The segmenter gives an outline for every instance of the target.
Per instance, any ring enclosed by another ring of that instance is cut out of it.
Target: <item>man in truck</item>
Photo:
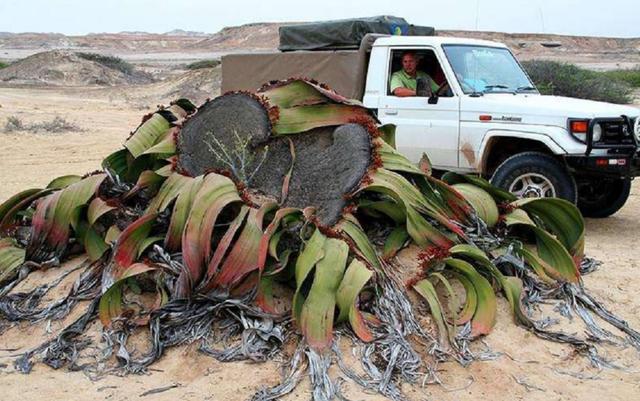
[[[422,78],[427,80],[430,84],[432,93],[436,93],[438,91],[439,87],[429,75],[423,71],[417,70],[418,60],[416,53],[412,51],[408,51],[402,54],[402,69],[393,73],[390,80],[390,90],[393,95],[400,97],[416,96],[417,79]]]

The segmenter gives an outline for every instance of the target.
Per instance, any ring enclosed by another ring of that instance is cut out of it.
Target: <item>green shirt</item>
[[[429,75],[422,71],[417,71],[415,79],[407,74],[404,70],[400,70],[393,73],[390,80],[390,91],[393,93],[394,90],[398,88],[407,88],[415,91],[417,84],[417,79],[422,78],[429,79],[431,86],[432,91],[435,92],[440,88],[429,76]]]

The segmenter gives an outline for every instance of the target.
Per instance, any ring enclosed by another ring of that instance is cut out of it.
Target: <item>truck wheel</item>
[[[566,199],[573,203],[577,202],[577,189],[575,181],[563,164],[551,156],[538,152],[523,152],[510,157],[500,164],[495,171],[491,180],[492,184],[512,192],[519,198],[556,197]]]
[[[578,206],[582,213],[585,217],[604,218],[612,215],[618,211],[626,202],[630,194],[631,184],[631,180],[627,179],[608,179],[580,178],[578,181]]]

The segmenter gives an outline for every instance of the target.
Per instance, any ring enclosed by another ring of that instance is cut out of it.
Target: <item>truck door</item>
[[[379,111],[379,119],[384,124],[391,123],[396,125],[396,146],[397,150],[414,162],[418,162],[423,153],[427,154],[434,167],[445,169],[458,168],[459,106],[459,97],[455,95],[451,89],[446,90],[443,86],[447,84],[447,78],[435,51],[430,48],[389,48],[389,66],[386,79],[387,89],[385,96],[380,96]],[[412,53],[416,56],[418,74],[423,77],[425,73],[442,88],[436,103],[431,104],[428,97],[420,97],[416,96],[404,97],[395,96],[391,91],[391,79],[394,72],[403,71],[402,58],[406,53]]]

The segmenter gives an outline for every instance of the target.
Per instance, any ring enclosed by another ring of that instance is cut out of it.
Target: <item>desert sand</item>
[[[183,93],[185,82],[201,79],[202,85],[195,93],[201,102],[204,92],[212,97],[217,95],[215,82],[219,73],[217,69],[189,73],[167,81],[133,87],[0,87],[0,202],[20,190],[46,185],[52,178],[67,174],[80,174],[99,169],[102,158],[120,147],[129,134],[139,123],[142,116]],[[465,368],[452,361],[439,365],[440,384],[423,386],[419,383],[402,386],[409,400],[475,400],[479,399],[508,400],[636,400],[640,393],[640,353],[632,347],[601,346],[602,355],[623,368],[598,370],[591,367],[587,359],[574,354],[569,346],[543,341],[513,323],[506,301],[500,297],[497,324],[491,335],[473,344],[473,350],[497,353],[493,360],[477,362]],[[30,375],[24,375],[14,370],[11,355],[27,350],[52,336],[81,311],[82,304],[65,321],[31,325],[23,324],[8,328],[0,338],[0,399],[9,401],[26,399],[37,400],[65,399],[84,400],[245,400],[261,387],[277,384],[281,370],[278,361],[260,364],[248,363],[221,363],[198,352],[196,345],[172,348],[146,374],[123,377],[110,376],[94,381],[80,372],[71,372],[65,369],[55,370],[37,363]],[[604,262],[598,270],[584,277],[585,286],[593,295],[635,328],[640,328],[640,281],[637,277],[640,257],[640,251],[636,245],[639,232],[640,184],[635,184],[627,205],[614,216],[603,220],[586,220],[586,254]],[[5,121],[13,116],[28,124],[50,121],[57,115],[78,126],[80,131],[57,134],[42,132],[3,132]],[[33,273],[22,286],[26,288],[52,279],[81,262],[78,258],[59,269]],[[382,396],[366,393],[347,379],[343,385],[343,392],[350,400],[380,400]],[[286,400],[307,400],[311,398],[306,378]],[[71,275],[55,293],[61,294],[70,286],[77,275]],[[581,330],[581,326],[565,322],[560,327],[568,331]],[[350,344],[345,339],[341,343],[344,352],[349,354]],[[349,356],[348,362],[356,366],[357,361]],[[332,373],[336,378],[342,374],[336,369]],[[403,257],[410,261],[413,255],[409,253]]]

